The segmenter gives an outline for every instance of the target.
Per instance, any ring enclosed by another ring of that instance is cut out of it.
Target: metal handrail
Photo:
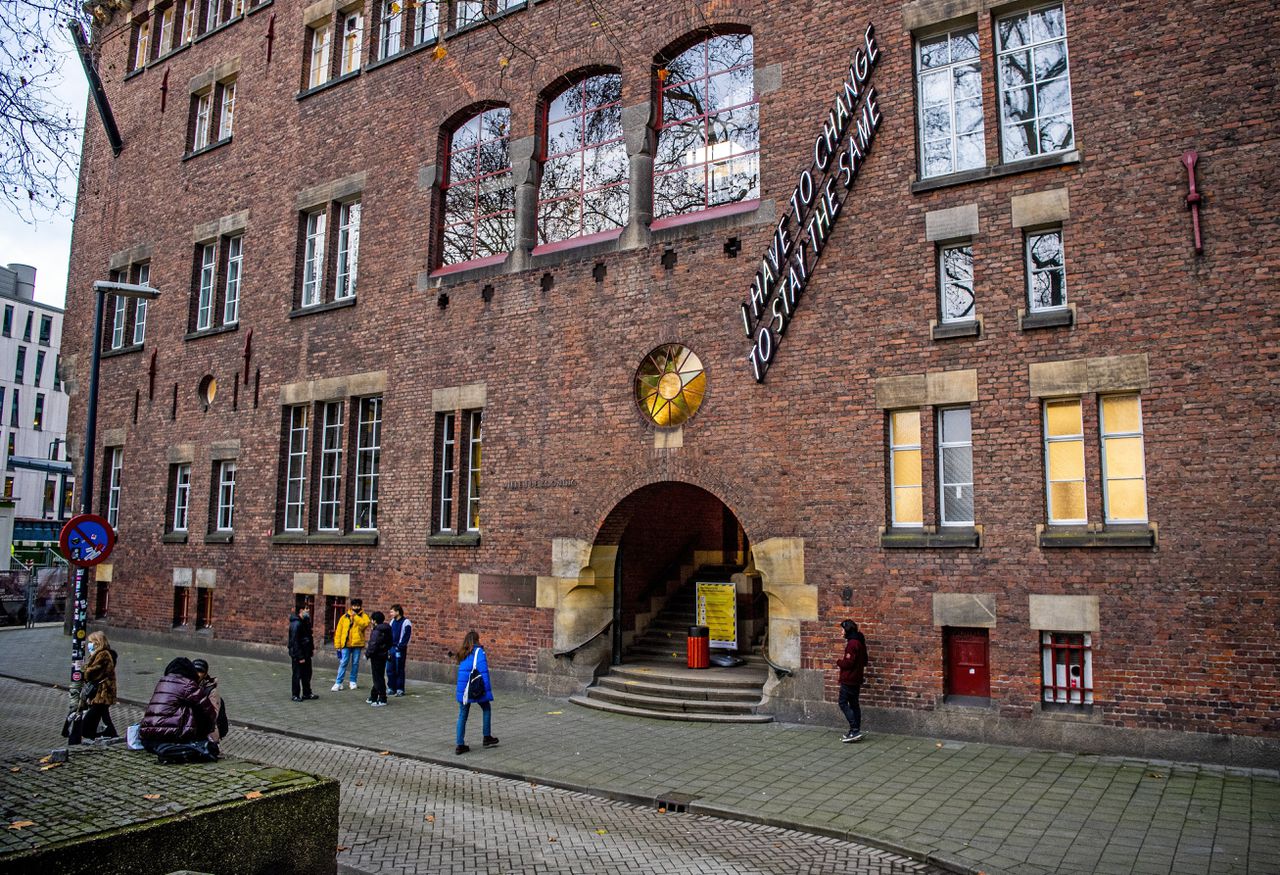
[[[555,658],[567,657],[572,661],[574,655],[578,651],[598,638],[610,629],[613,623],[613,618],[611,617],[598,632],[595,633],[580,643],[566,650],[552,653]]]

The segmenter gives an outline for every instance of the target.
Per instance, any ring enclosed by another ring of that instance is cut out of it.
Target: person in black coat
[[[380,707],[387,705],[386,668],[392,641],[390,624],[386,622],[385,617],[379,610],[371,613],[372,627],[365,652],[370,661],[373,675],[373,689],[368,700],[369,705]]]
[[[291,615],[289,619],[288,649],[292,668],[292,700],[297,702],[319,698],[311,690],[312,662],[314,646],[311,616],[308,610],[304,609]]]

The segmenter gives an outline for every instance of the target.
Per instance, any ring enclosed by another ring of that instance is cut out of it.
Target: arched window
[[[563,91],[548,106],[544,160],[538,206],[538,243],[546,244],[618,230],[625,226],[628,214],[628,161],[621,122],[621,75],[614,72],[588,77]]]
[[[504,255],[512,249],[514,237],[514,192],[509,151],[510,109],[493,107],[474,115],[452,134],[448,148],[444,203],[442,265],[449,265]]]
[[[655,220],[759,198],[759,135],[758,104],[754,87],[753,42],[750,34],[719,34],[697,44],[671,60],[658,70],[661,116],[654,172],[654,214]]]

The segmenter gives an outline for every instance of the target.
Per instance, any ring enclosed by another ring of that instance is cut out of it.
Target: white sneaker
[[[340,682],[336,682],[331,689],[333,691],[341,691],[342,687]]]
[[[358,688],[357,687],[357,683],[355,681],[351,681],[350,683],[349,681],[349,688],[353,690]]]

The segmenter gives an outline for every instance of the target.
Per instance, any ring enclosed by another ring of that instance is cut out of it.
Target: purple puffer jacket
[[[157,743],[198,741],[206,738],[216,721],[216,709],[207,692],[194,681],[177,674],[169,674],[159,679],[140,725],[140,737],[145,742]]]

